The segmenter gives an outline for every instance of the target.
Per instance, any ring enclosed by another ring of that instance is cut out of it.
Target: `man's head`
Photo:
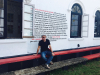
[[[46,35],[43,35],[41,36],[43,41],[46,41]]]

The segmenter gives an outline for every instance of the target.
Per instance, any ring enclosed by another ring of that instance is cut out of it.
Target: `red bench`
[[[14,62],[21,62],[21,61],[32,60],[32,59],[38,59],[38,58],[41,58],[41,55],[40,54],[36,56],[33,55],[29,55],[29,56],[14,57],[14,58],[0,59],[0,65],[3,65],[3,64],[14,63]],[[54,52],[55,55],[56,57],[57,55],[65,55],[65,54],[79,53],[79,52],[91,51],[92,50],[100,49],[100,46],[99,47],[84,48],[84,49],[74,49],[74,50],[69,50],[69,51],[59,51],[59,52]],[[91,56],[89,56],[89,59]],[[99,54],[98,54],[99,55]],[[88,57],[88,56],[87,56]],[[91,59],[92,59],[92,58]]]
[[[71,50],[67,51],[55,52],[55,55],[60,55],[69,54],[76,53],[89,51],[93,50],[100,49],[100,45],[99,47],[93,47],[89,48],[79,49]]]
[[[85,56],[82,57],[85,58],[89,60],[95,59],[96,58],[100,58],[100,53],[96,53],[98,54],[93,54]]]
[[[28,60],[37,59],[41,57],[41,55],[33,56],[34,55],[30,55],[28,56],[24,56],[11,58],[4,59],[0,59],[0,65],[6,64],[9,63],[19,62]]]

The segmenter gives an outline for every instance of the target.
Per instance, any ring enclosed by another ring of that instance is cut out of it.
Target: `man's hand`
[[[37,53],[32,55],[37,56],[40,48],[42,46],[38,46],[37,51]]]
[[[34,54],[32,55],[37,56],[39,54]]]
[[[55,56],[54,52],[53,54],[52,52],[52,56]]]

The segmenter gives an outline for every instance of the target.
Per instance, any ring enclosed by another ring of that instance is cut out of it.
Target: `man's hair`
[[[41,37],[45,36],[47,35],[43,35]]]

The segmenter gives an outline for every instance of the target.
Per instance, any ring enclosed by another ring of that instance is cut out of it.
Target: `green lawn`
[[[100,58],[99,61],[94,60],[90,61],[88,61],[85,65],[81,64],[78,64],[74,66],[70,66],[68,70],[63,70],[61,69],[55,70],[51,72],[49,72],[51,73],[46,75],[100,75]]]

